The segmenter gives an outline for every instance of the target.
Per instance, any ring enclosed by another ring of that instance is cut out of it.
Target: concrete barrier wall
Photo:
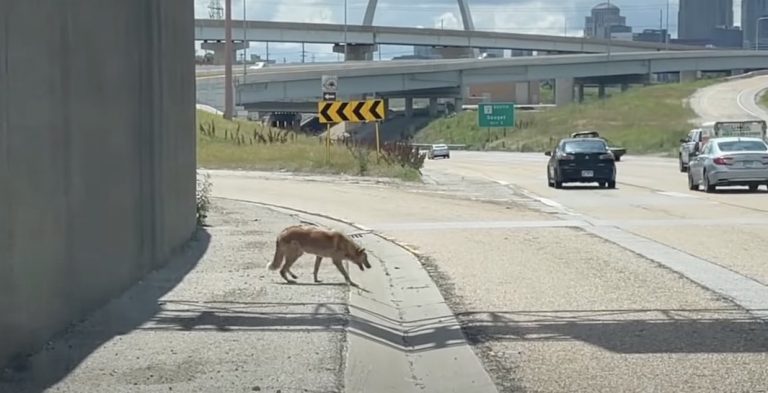
[[[183,0],[102,0],[96,1],[2,0],[0,4],[0,366],[12,355],[36,350],[47,338],[132,285],[147,272],[162,265],[173,252],[187,241],[195,227],[195,106],[193,1]]]

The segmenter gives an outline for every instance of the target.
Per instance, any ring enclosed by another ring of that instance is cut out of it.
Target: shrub
[[[205,225],[205,221],[210,208],[210,199],[212,187],[212,184],[210,180],[210,175],[207,173],[201,175],[201,173],[197,171],[196,205],[196,209],[197,225],[201,226]]]

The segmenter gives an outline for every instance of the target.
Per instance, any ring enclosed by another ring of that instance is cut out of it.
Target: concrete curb
[[[379,261],[369,273],[363,275],[348,269],[353,278],[363,289],[351,289],[349,298],[350,322],[348,329],[348,345],[345,372],[345,390],[352,392],[417,392],[428,391],[451,392],[498,392],[497,388],[464,336],[461,326],[437,287],[416,256],[417,252],[410,247],[349,220],[283,206],[246,200],[215,197],[249,203],[299,217],[303,221],[312,222],[322,226],[349,229],[362,232],[354,238],[365,246],[374,261]]]

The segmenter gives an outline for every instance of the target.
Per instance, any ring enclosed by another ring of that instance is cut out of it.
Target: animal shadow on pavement
[[[88,314],[85,318],[51,338],[46,346],[35,353],[25,356],[17,356],[13,363],[0,369],[0,392],[17,392],[22,393],[42,392],[63,380],[83,361],[101,346],[115,337],[131,332],[152,318],[161,311],[159,300],[179,284],[188,273],[193,270],[205,254],[210,244],[211,236],[205,228],[198,228],[192,239],[177,251],[164,266],[148,274],[139,282],[101,307]]]

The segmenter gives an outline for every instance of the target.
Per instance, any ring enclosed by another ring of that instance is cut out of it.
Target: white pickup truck
[[[690,130],[686,138],[680,140],[681,144],[679,148],[679,168],[680,172],[687,172],[689,163],[692,157],[697,155],[708,139],[716,137],[727,137],[731,136],[738,137],[757,137],[767,141],[766,134],[766,122],[763,120],[742,120],[740,121],[716,121],[704,123],[701,127]]]

